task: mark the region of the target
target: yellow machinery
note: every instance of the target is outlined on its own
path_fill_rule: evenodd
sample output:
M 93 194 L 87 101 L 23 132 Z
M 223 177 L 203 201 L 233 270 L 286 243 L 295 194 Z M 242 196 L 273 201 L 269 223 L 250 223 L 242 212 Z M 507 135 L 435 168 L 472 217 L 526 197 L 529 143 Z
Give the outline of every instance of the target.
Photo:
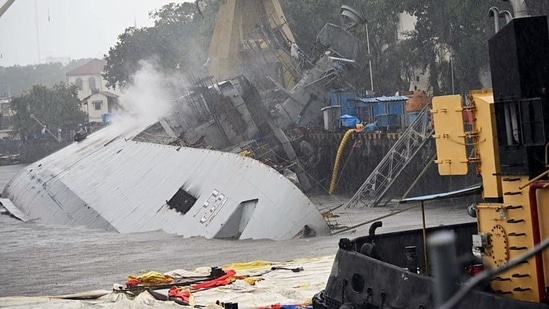
M 484 263 L 494 268 L 501 266 L 531 249 L 543 239 L 549 237 L 549 223 L 542 219 L 549 215 L 549 182 L 541 180 L 548 173 L 544 172 L 537 177 L 532 178 L 522 173 L 504 175 L 500 169 L 497 137 L 499 133 L 496 129 L 496 117 L 492 92 L 486 89 L 470 92 L 470 106 L 462 108 L 455 96 L 437 97 L 433 98 L 433 119 L 435 127 L 435 136 L 438 156 L 436 161 L 441 175 L 462 175 L 467 161 L 477 163 L 477 173 L 482 177 L 484 202 L 476 204 L 478 234 L 473 235 L 473 253 L 482 258 Z M 534 302 L 543 302 L 545 298 L 545 288 L 549 280 L 549 253 L 543 253 L 492 279 L 491 286 L 495 293 L 516 299 Z M 456 129 L 456 119 L 461 121 L 463 109 L 472 112 L 474 121 L 470 130 L 463 134 L 463 129 Z M 476 154 L 464 160 L 467 144 L 464 142 L 469 140 Z M 455 112 L 453 121 L 444 118 L 445 114 Z
M 366 308 L 546 308 L 549 303 L 549 207 L 549 59 L 549 32 L 546 16 L 516 16 L 488 40 L 492 89 L 472 90 L 466 99 L 456 95 L 440 96 L 432 98 L 430 126 L 436 146 L 437 157 L 434 161 L 441 175 L 466 175 L 472 162 L 476 165 L 476 172 L 482 179 L 482 198 L 468 208 L 469 215 L 476 217 L 476 228 L 468 223 L 426 228 L 423 213 L 424 229 L 376 234 L 376 229 L 383 226 L 382 222 L 373 220 L 367 235 L 351 239 L 342 237 L 338 244 L 339 248 L 325 289 L 313 298 L 314 307 L 327 309 Z M 466 192 L 478 192 L 476 184 L 470 189 L 406 199 L 410 201 L 422 201 L 460 195 Z M 419 244 L 424 246 L 424 271 L 418 259 Z M 358 194 L 376 189 L 382 185 L 362 187 Z M 515 0 L 514 5 L 524 5 L 524 0 Z M 526 12 L 520 6 L 515 12 Z M 425 241 L 429 234 L 429 250 Z M 467 282 L 459 284 L 467 276 Z
M 290 53 L 295 40 L 286 20 L 278 0 L 226 0 L 221 3 L 208 55 L 209 59 L 208 66 L 209 74 L 219 80 L 227 79 L 246 72 L 254 74 L 263 79 L 268 77 L 285 86 L 286 89 L 291 89 L 299 78 Z
M 490 63 L 493 90 L 471 91 L 466 107 L 461 108 L 457 98 L 441 97 L 433 99 L 433 119 L 435 127 L 435 137 L 444 137 L 436 140 L 439 169 L 441 174 L 454 175 L 460 174 L 464 154 L 468 145 L 474 151 L 467 161 L 476 163 L 478 175 L 482 176 L 483 190 L 483 201 L 476 206 L 478 234 L 473 235 L 473 253 L 482 259 L 485 265 L 498 268 L 521 256 L 549 237 L 549 184 L 549 91 L 549 60 L 546 55 L 549 45 L 549 35 L 546 16 L 529 17 L 526 13 L 524 1 L 512 1 L 516 17 L 502 28 L 496 27 L 496 33 L 489 41 Z M 549 254 L 547 250 L 536 254 L 522 263 L 491 278 L 490 284 L 494 293 L 510 298 L 537 303 L 547 303 L 549 298 Z M 467 132 L 456 130 L 456 122 L 439 119 L 441 110 L 450 111 L 465 110 L 471 122 Z

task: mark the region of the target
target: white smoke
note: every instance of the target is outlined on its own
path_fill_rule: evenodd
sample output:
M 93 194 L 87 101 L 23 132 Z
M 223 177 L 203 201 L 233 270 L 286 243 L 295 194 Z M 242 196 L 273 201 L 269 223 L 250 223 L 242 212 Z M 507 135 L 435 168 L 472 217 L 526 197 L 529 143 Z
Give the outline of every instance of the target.
M 152 124 L 160 119 L 169 115 L 171 111 L 171 102 L 173 98 L 170 91 L 169 85 L 173 84 L 174 78 L 161 73 L 157 70 L 152 62 L 146 61 L 140 61 L 140 68 L 134 75 L 132 79 L 134 81 L 123 92 L 119 99 L 119 103 L 124 112 L 118 113 L 113 119 L 113 123 L 127 122 L 130 117 L 133 124 L 141 127 Z

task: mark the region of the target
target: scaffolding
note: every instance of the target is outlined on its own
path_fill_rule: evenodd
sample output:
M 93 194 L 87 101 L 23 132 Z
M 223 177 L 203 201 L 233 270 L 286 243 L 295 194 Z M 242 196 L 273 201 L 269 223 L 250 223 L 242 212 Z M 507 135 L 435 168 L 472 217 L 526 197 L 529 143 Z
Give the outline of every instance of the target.
M 416 155 L 427 143 L 430 139 L 434 131 L 431 121 L 430 109 L 432 105 L 428 104 L 422 110 L 414 122 L 405 130 L 401 136 L 376 167 L 350 200 L 345 205 L 346 208 L 354 208 L 375 207 L 381 204 L 388 191 L 406 167 Z M 388 203 L 391 199 L 385 199 L 383 205 Z M 432 157 L 431 153 L 427 157 Z M 432 152 L 436 151 L 433 148 Z

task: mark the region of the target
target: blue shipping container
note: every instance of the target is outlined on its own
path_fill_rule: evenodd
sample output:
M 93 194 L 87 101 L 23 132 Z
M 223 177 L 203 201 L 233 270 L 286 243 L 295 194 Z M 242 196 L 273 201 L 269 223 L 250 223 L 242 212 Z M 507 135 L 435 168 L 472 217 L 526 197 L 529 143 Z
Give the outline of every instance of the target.
M 394 114 L 380 114 L 382 115 L 377 115 L 375 118 L 377 122 L 377 126 L 382 128 L 393 127 L 399 126 L 399 119 L 398 115 Z
M 388 114 L 392 114 L 403 115 L 404 113 L 404 111 L 405 101 L 399 101 L 395 102 L 390 102 L 389 105 L 389 110 Z
M 419 112 L 408 112 L 408 121 L 407 125 L 411 125 L 417 118 L 419 116 Z
M 380 102 L 376 103 L 373 103 L 372 106 L 372 111 L 375 118 L 378 115 L 387 114 L 386 106 L 385 102 Z
M 359 96 L 358 92 L 354 91 L 330 91 L 330 105 L 332 106 L 341 105 L 341 115 L 346 114 L 356 116 L 358 116 L 357 105 L 357 97 Z

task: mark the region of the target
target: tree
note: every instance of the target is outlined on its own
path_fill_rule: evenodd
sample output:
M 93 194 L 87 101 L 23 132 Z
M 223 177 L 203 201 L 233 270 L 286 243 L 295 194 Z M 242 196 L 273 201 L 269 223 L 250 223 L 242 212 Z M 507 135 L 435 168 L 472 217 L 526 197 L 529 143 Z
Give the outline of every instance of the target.
M 526 3 L 528 7 L 529 11 L 529 13 L 533 16 L 548 16 L 549 14 L 549 1 L 531 0 L 526 0 Z
M 215 14 L 219 5 L 217 1 L 207 0 L 200 11 L 195 3 L 171 3 L 164 6 L 159 10 L 151 13 L 150 16 L 155 19 L 154 27 L 134 28 L 127 28 L 123 34 L 119 35 L 117 44 L 110 49 L 105 58 L 107 62 L 104 77 L 107 81 L 109 87 L 124 87 L 131 83 L 133 74 L 141 67 L 140 62 L 145 60 L 154 63 L 157 68 L 165 73 L 188 72 L 197 70 L 207 59 L 207 51 L 215 22 Z
M 436 95 L 452 93 L 450 77 L 454 76 L 456 93 L 463 93 L 482 86 L 480 81 L 482 72 L 488 68 L 488 50 L 487 43 L 488 39 L 493 33 L 493 21 L 488 16 L 488 8 L 498 5 L 502 8 L 507 8 L 505 3 L 494 0 L 488 0 L 480 2 L 473 0 L 454 1 L 450 0 L 388 0 L 393 5 L 417 18 L 415 29 L 409 34 L 410 50 L 408 63 L 416 70 L 427 70 L 430 78 L 429 83 L 431 92 Z M 451 66 L 450 59 L 454 62 Z
M 406 58 L 402 57 L 397 35 L 396 36 L 399 23 L 398 6 L 391 4 L 384 0 L 374 0 L 366 1 L 355 0 L 351 1 L 346 1 L 348 5 L 361 12 L 366 19 L 367 25 L 360 26 L 353 30 L 355 36 L 363 42 L 363 49 L 366 54 L 369 40 L 370 54 L 369 58 L 372 63 L 372 76 L 375 93 L 379 95 L 391 95 L 407 86 L 402 74 L 404 66 L 403 62 Z M 369 84 L 369 79 L 362 79 Z M 369 28 L 366 33 L 366 26 Z
M 19 96 L 13 98 L 10 104 L 11 109 L 15 112 L 11 122 L 13 126 L 13 130 L 23 138 L 40 132 L 42 128 L 38 121 L 45 125 L 53 132 L 60 128 L 66 130 L 75 128 L 86 120 L 87 116 L 80 108 L 81 104 L 77 96 L 77 90 L 76 86 L 67 86 L 63 83 L 59 83 L 50 88 L 42 85 L 35 85 L 28 91 Z
M 326 23 L 331 23 L 339 25 L 340 19 L 339 14 L 339 10 L 342 4 L 341 0 L 334 1 L 318 0 L 302 0 L 298 1 L 292 0 L 280 0 L 280 3 L 293 34 L 296 39 L 297 43 L 302 49 L 306 51 L 310 50 L 315 42 L 318 33 Z
M 367 64 L 367 41 L 370 41 L 370 59 L 372 63 L 372 73 L 375 92 L 379 94 L 391 94 L 404 87 L 405 83 L 401 77 L 401 64 L 396 34 L 398 22 L 397 5 L 388 5 L 386 1 L 380 0 L 363 1 L 359 0 L 337 1 L 313 0 L 297 1 L 281 0 L 281 4 L 291 28 L 298 43 L 306 51 L 312 46 L 316 39 L 316 35 L 326 23 L 341 25 L 341 5 L 347 5 L 362 13 L 367 20 L 368 32 L 366 34 L 366 25 L 357 26 L 350 31 L 362 42 L 361 48 L 365 59 L 359 59 L 364 61 L 362 70 L 358 71 L 359 76 L 355 80 L 358 86 L 370 90 L 369 68 Z
M 493 20 L 488 17 L 488 7 L 497 6 L 501 9 L 510 9 L 510 4 L 496 0 L 459 0 L 333 0 L 279 0 L 299 46 L 306 52 L 311 49 L 318 33 L 326 23 L 341 24 L 340 8 L 343 4 L 348 5 L 363 13 L 368 23 L 374 89 L 377 94 L 391 94 L 398 90 L 407 90 L 412 72 L 425 72 L 430 76 L 429 89 L 432 94 L 463 93 L 482 86 L 480 73 L 488 71 L 488 55 L 487 40 L 493 33 Z M 139 69 L 141 60 L 152 60 L 163 72 L 196 72 L 207 59 L 207 54 L 220 2 L 216 0 L 202 0 L 200 10 L 195 3 L 170 4 L 151 14 L 155 19 L 155 26 L 148 28 L 129 28 L 119 36 L 119 40 L 106 56 L 107 64 L 105 76 L 111 86 L 123 86 L 131 82 L 131 76 Z M 398 41 L 399 15 L 403 11 L 417 18 L 415 29 L 409 32 L 407 39 Z M 544 14 L 549 10 L 549 6 L 543 1 L 528 0 L 533 6 L 532 15 Z M 366 33 L 364 25 L 351 30 L 362 43 L 366 52 Z M 361 87 L 369 89 L 369 73 L 367 68 L 358 73 Z

